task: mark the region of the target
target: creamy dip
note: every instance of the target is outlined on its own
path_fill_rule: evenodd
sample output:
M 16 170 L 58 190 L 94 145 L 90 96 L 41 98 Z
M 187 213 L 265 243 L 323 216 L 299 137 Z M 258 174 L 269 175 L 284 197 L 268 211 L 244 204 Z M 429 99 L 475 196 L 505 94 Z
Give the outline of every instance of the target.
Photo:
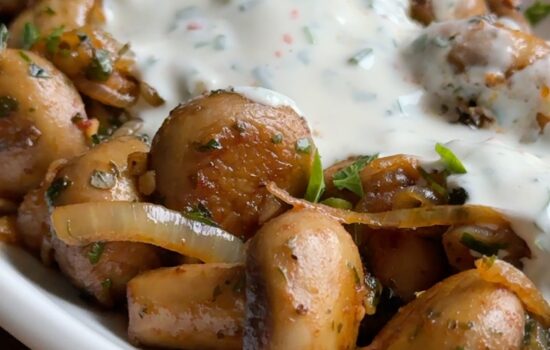
M 408 0 L 156 0 L 107 0 L 108 31 L 120 40 L 130 42 L 136 55 L 143 78 L 157 89 L 167 102 L 165 107 L 153 109 L 140 105 L 134 110 L 146 123 L 147 132 L 153 134 L 173 107 L 206 90 L 240 86 L 261 87 L 276 91 L 284 96 L 261 89 L 241 88 L 240 92 L 262 103 L 295 105 L 311 125 L 325 167 L 352 155 L 409 153 L 429 161 L 438 159 L 433 149 L 436 142 L 447 143 L 465 165 L 469 173 L 450 177 L 451 184 L 464 187 L 469 192 L 469 203 L 494 206 L 508 215 L 516 232 L 527 242 L 534 258 L 525 262 L 525 271 L 550 299 L 550 277 L 545 265 L 550 259 L 550 157 L 549 139 L 543 135 L 534 142 L 524 143 L 512 126 L 505 125 L 504 130 L 474 130 L 459 124 L 451 124 L 424 103 L 424 88 L 414 82 L 410 66 L 403 53 L 421 33 L 422 28 L 407 17 Z M 507 104 L 520 116 L 532 114 L 531 105 L 512 101 Z M 532 90 L 530 79 L 520 79 L 525 92 Z M 494 50 L 506 51 L 504 39 L 496 41 Z M 437 70 L 426 70 L 438 82 Z M 443 1 L 448 5 L 455 1 Z

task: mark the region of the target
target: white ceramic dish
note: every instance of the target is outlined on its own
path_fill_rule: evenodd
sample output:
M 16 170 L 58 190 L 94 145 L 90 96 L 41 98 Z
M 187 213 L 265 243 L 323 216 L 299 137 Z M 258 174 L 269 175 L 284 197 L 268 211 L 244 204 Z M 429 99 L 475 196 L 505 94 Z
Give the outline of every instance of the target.
M 36 259 L 17 247 L 12 247 L 0 243 L 0 325 L 30 348 L 44 350 L 95 350 L 136 349 L 127 342 L 126 331 L 127 324 L 124 315 L 104 312 L 87 304 L 79 298 L 78 293 L 58 271 L 46 268 Z M 537 29 L 541 36 L 550 38 L 550 19 Z

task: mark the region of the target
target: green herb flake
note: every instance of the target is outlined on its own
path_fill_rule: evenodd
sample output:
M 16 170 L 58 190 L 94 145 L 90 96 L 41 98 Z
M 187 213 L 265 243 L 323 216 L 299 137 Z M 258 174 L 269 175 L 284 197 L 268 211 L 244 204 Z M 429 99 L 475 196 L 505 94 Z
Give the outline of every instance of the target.
M 18 101 L 14 98 L 10 96 L 0 96 L 0 118 L 8 117 L 12 115 L 12 113 L 17 112 L 19 105 Z
M 218 227 L 217 223 L 213 220 L 212 215 L 208 208 L 204 204 L 200 203 L 196 207 L 192 208 L 188 208 L 187 212 L 184 213 L 185 217 L 192 220 L 198 221 L 211 226 Z
M 309 154 L 311 150 L 311 143 L 309 139 L 307 138 L 302 138 L 298 140 L 297 139 L 295 146 L 297 152 L 300 153 L 305 154 Z
M 206 143 L 198 147 L 198 151 L 203 152 L 207 152 L 215 150 L 220 150 L 222 149 L 222 145 L 221 144 L 218 140 L 214 139 L 211 139 Z
M 28 50 L 34 45 L 39 38 L 40 34 L 37 28 L 33 23 L 27 22 L 24 25 L 23 31 L 22 46 L 23 49 Z
M 321 201 L 323 202 L 320 203 L 334 208 L 342 209 L 351 210 L 353 207 L 352 203 L 344 199 L 333 197 Z
M 102 242 L 97 242 L 93 243 L 87 255 L 88 255 L 89 262 L 94 265 L 98 263 L 103 253 L 105 244 Z
M 29 64 L 28 73 L 31 77 L 42 79 L 46 79 L 51 78 L 51 77 L 47 71 L 43 68 L 34 63 Z
M 324 174 L 320 156 L 318 151 L 316 151 L 312 166 L 311 172 L 305 196 L 304 198 L 309 201 L 313 203 L 317 203 L 320 199 L 325 190 L 326 187 L 324 179 Z
M 33 63 L 32 62 L 31 58 L 23 51 L 19 51 L 19 55 L 23 60 L 24 61 L 29 64 Z
M 353 55 L 350 59 L 349 57 L 348 63 L 355 65 L 360 65 L 363 60 L 364 60 L 373 54 L 373 49 L 371 48 L 366 48 Z
M 46 200 L 49 206 L 54 206 L 56 200 L 66 188 L 68 188 L 72 183 L 69 179 L 65 177 L 61 177 L 54 180 L 49 187 L 46 192 Z
M 87 70 L 86 74 L 87 78 L 96 81 L 104 81 L 108 80 L 113 71 L 113 65 L 110 54 L 108 51 L 101 49 L 95 49 L 94 52 L 93 58 L 91 63 Z
M 220 286 L 218 285 L 214 288 L 212 298 L 213 302 L 214 301 L 222 294 L 222 290 Z
M 354 265 L 349 262 L 348 261 L 347 266 L 350 270 L 352 273 L 356 287 L 361 287 L 361 281 L 359 273 L 357 269 Z
M 109 278 L 107 278 L 101 282 L 101 285 L 103 289 L 108 290 L 112 287 L 112 280 Z
M 363 156 L 349 166 L 337 172 L 333 176 L 333 183 L 338 190 L 346 189 L 354 193 L 360 197 L 363 197 L 364 193 L 360 176 L 360 172 L 370 163 L 374 160 L 378 158 L 378 154 L 370 156 Z
M 59 44 L 61 39 L 61 35 L 63 34 L 64 30 L 64 26 L 61 26 L 56 28 L 45 38 L 46 46 L 48 53 L 53 54 L 57 53 L 57 52 L 59 48 Z
M 304 34 L 308 43 L 313 45 L 316 44 L 316 40 L 310 27 L 306 26 L 303 29 Z
M 0 23 L 0 50 L 3 50 L 7 48 L 7 43 L 9 36 L 9 32 L 5 24 L 4 23 Z
M 464 174 L 468 172 L 462 163 L 457 157 L 450 149 L 439 143 L 437 143 L 435 147 L 435 151 L 440 155 L 441 159 L 445 165 L 447 170 L 452 174 Z
M 115 175 L 113 172 L 109 172 L 98 170 L 93 170 L 92 174 L 91 174 L 89 182 L 91 186 L 97 189 L 105 190 L 112 189 L 116 184 L 117 180 Z
M 272 136 L 271 140 L 273 144 L 278 144 L 282 143 L 283 139 L 283 135 L 281 133 L 277 133 Z
M 550 13 L 550 4 L 546 4 L 540 1 L 536 1 L 534 4 L 527 8 L 524 14 L 527 19 L 532 25 L 536 25 L 547 17 Z
M 484 255 L 489 256 L 496 255 L 499 250 L 506 248 L 506 244 L 496 243 L 487 243 L 480 240 L 476 238 L 472 233 L 464 232 L 460 239 L 461 244 L 462 244 L 468 248 L 477 252 Z
M 438 194 L 444 197 L 448 197 L 448 193 L 447 189 L 436 181 L 431 174 L 421 167 L 418 168 L 418 169 L 423 179 L 427 182 L 428 186 Z
M 44 8 L 44 13 L 45 13 L 50 16 L 54 16 L 56 13 L 56 11 L 51 8 L 53 7 L 48 6 Z

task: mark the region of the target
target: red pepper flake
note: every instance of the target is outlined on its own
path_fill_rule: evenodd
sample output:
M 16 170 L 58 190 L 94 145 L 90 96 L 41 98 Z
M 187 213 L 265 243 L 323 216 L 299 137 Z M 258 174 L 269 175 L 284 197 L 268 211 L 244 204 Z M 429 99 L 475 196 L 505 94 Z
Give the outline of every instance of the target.
M 275 57 L 279 58 L 282 57 L 282 52 L 279 50 L 278 50 L 274 52 Z
M 299 10 L 295 9 L 293 9 L 290 14 L 291 19 L 298 19 L 300 15 L 300 14 Z
M 80 130 L 84 131 L 91 127 L 92 123 L 92 120 L 88 119 L 84 120 L 82 120 L 77 122 L 76 125 Z
M 190 31 L 203 29 L 203 25 L 201 23 L 197 22 L 189 22 L 186 28 Z
M 283 35 L 283 40 L 286 44 L 290 44 L 289 45 L 293 43 L 293 37 L 289 34 L 288 33 Z

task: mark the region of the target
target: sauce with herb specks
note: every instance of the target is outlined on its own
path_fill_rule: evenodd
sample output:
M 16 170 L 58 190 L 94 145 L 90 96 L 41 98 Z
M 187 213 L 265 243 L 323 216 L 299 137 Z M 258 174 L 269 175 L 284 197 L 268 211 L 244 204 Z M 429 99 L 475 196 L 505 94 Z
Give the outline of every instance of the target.
M 146 123 L 147 132 L 153 134 L 174 106 L 207 90 L 239 86 L 264 87 L 288 96 L 310 123 L 325 167 L 353 155 L 409 153 L 424 158 L 426 163 L 438 159 L 433 147 L 437 142 L 445 143 L 465 165 L 467 173 L 449 177 L 451 185 L 464 187 L 469 195 L 468 203 L 496 207 L 507 214 L 515 231 L 528 243 L 534 258 L 525 262 L 525 272 L 550 299 L 550 274 L 546 272 L 550 251 L 550 131 L 526 142 L 524 132 L 518 131 L 513 120 L 518 118 L 529 137 L 529 121 L 524 120 L 539 107 L 504 94 L 502 108 L 515 113 L 499 129 L 473 129 L 461 124 L 452 124 L 436 110 L 423 103 L 426 94 L 450 77 L 437 61 L 445 48 L 434 48 L 433 56 L 410 58 L 405 53 L 424 30 L 407 16 L 408 0 L 173 0 L 160 2 L 153 0 L 107 0 L 108 30 L 117 38 L 131 43 L 144 79 L 156 88 L 167 103 L 161 109 L 137 105 L 135 111 Z M 294 105 L 287 98 L 261 89 L 241 88 L 240 92 L 263 103 Z M 505 58 L 507 38 L 497 38 L 490 49 Z M 518 80 L 517 93 L 535 91 L 529 76 Z M 416 83 L 415 76 L 419 69 L 432 85 Z M 543 70 L 537 66 L 532 68 L 537 75 Z M 456 3 L 450 0 L 441 2 L 445 6 Z M 464 22 L 454 22 L 454 26 L 462 26 Z M 448 7 L 441 7 L 438 12 L 445 12 Z

